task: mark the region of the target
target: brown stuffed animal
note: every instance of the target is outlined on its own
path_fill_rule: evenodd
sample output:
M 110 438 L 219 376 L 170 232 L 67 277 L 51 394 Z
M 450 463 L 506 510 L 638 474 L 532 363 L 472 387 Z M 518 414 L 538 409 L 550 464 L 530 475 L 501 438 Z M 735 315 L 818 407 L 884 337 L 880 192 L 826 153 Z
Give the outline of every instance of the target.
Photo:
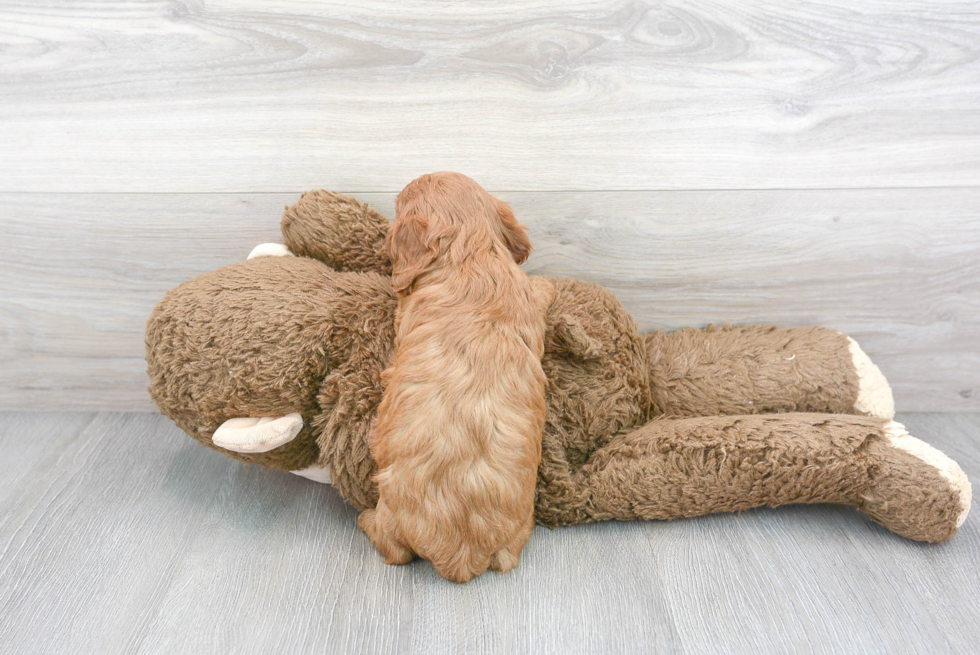
M 557 292 L 548 317 L 543 367 L 549 379 L 548 408 L 536 502 L 536 521 L 548 526 L 612 519 L 666 519 L 794 503 L 836 503 L 854 506 L 889 529 L 908 538 L 938 543 L 954 535 L 969 511 L 972 488 L 958 464 L 893 422 L 893 400 L 886 380 L 851 338 L 827 328 L 719 327 L 640 334 L 632 318 L 608 290 L 572 279 L 547 278 Z M 392 355 L 395 302 L 384 244 L 388 221 L 365 205 L 340 194 L 316 190 L 286 209 L 281 225 L 286 248 L 266 244 L 252 254 L 295 254 L 254 258 L 193 278 L 166 294 L 149 319 L 146 338 L 150 393 L 162 412 L 195 439 L 236 459 L 331 482 L 359 511 L 374 506 L 377 496 L 367 436 L 383 391 L 380 376 Z

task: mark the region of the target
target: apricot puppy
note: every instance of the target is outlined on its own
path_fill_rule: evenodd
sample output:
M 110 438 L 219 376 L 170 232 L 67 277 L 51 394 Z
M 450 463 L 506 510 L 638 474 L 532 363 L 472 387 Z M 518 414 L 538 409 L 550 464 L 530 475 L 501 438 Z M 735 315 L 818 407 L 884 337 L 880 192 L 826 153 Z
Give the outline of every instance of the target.
M 529 239 L 507 204 L 495 199 L 469 177 L 455 173 L 435 173 L 417 178 L 397 196 L 396 218 L 386 241 L 393 264 L 392 283 L 398 298 L 395 363 L 382 374 L 386 387 L 369 445 L 378 466 L 379 505 L 360 514 L 359 524 L 390 565 L 407 563 L 416 555 L 431 561 L 440 575 L 457 582 L 466 582 L 489 568 L 504 572 L 514 568 L 533 527 L 533 505 L 545 415 L 545 376 L 541 367 L 546 311 L 554 299 L 554 289 L 545 281 L 533 283 L 519 267 L 532 250 Z

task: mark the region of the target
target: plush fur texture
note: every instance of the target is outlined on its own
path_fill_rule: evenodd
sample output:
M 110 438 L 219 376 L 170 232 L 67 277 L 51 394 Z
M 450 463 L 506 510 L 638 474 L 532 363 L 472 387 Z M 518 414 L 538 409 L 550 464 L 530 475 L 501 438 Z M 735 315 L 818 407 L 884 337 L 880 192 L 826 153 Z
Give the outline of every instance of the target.
M 294 255 L 320 260 L 339 271 L 368 271 L 390 274 L 391 266 L 385 243 L 389 221 L 367 205 L 339 193 L 320 190 L 303 193 L 300 202 L 286 207 L 280 225 L 286 247 Z M 317 220 L 325 212 L 338 219 L 331 221 Z M 358 243 L 357 249 L 349 249 L 348 244 Z
M 954 534 L 962 500 L 936 467 L 893 446 L 885 430 L 887 419 L 820 414 L 794 414 L 782 416 L 753 416 L 655 420 L 611 443 L 581 471 L 588 494 L 585 512 L 574 517 L 575 521 L 598 520 L 667 519 L 723 511 L 741 511 L 759 506 L 776 506 L 794 503 L 836 503 L 856 506 L 901 536 L 923 541 L 943 541 Z M 656 489 L 657 493 L 638 497 L 635 488 Z
M 393 347 L 396 301 L 388 278 L 376 273 L 340 273 L 318 261 L 303 257 L 264 257 L 234 264 L 188 281 L 166 294 L 148 320 L 146 339 L 150 394 L 161 410 L 194 438 L 212 448 L 211 434 L 227 419 L 248 416 L 284 416 L 295 411 L 305 419 L 299 437 L 272 452 L 246 454 L 222 451 L 239 460 L 287 470 L 303 469 L 318 461 L 331 467 L 334 483 L 355 505 L 370 506 L 377 498 L 365 484 L 373 469 L 367 445 L 368 428 L 382 393 L 380 373 L 388 364 Z M 316 438 L 327 433 L 329 442 Z
M 392 282 L 398 298 L 395 363 L 382 376 L 386 387 L 369 447 L 377 467 L 378 504 L 360 515 L 358 522 L 390 564 L 407 563 L 415 554 L 431 561 L 442 577 L 464 583 L 491 567 L 503 573 L 515 567 L 534 524 L 534 497 L 545 414 L 545 376 L 541 366 L 545 328 L 544 309 L 536 301 L 530 280 L 518 265 L 530 253 L 531 243 L 509 209 L 468 178 L 454 172 L 425 175 L 409 184 L 397 199 L 398 215 L 387 238 L 393 265 Z
M 549 383 L 535 511 L 537 521 L 549 526 L 611 518 L 673 518 L 794 502 L 837 502 L 853 505 L 898 534 L 924 541 L 940 541 L 953 535 L 969 503 L 969 484 L 960 470 L 942 470 L 889 442 L 886 418 L 857 416 L 858 377 L 845 335 L 821 328 L 794 330 L 755 326 L 642 334 L 615 296 L 602 288 L 571 279 L 553 279 L 555 297 L 547 312 L 543 367 Z M 236 459 L 286 470 L 303 469 L 315 461 L 329 468 L 334 486 L 359 510 L 372 508 L 378 500 L 367 436 L 382 396 L 381 373 L 392 359 L 396 300 L 387 275 L 391 265 L 377 254 L 388 228 L 366 206 L 338 194 L 309 193 L 287 211 L 286 243 L 294 253 L 314 256 L 263 258 L 236 264 L 195 278 L 170 291 L 151 316 L 146 337 L 151 393 L 161 410 L 198 441 L 213 448 L 209 435 L 227 418 L 301 413 L 306 425 L 294 441 L 267 453 L 224 453 Z M 339 273 L 330 266 L 363 272 Z
M 854 367 L 845 365 L 849 357 L 849 340 L 842 333 L 817 327 L 781 329 L 771 326 L 753 326 L 739 327 L 710 325 L 702 330 L 688 328 L 669 333 L 655 332 L 645 336 L 651 372 L 651 385 L 655 413 L 670 416 L 702 416 L 790 412 L 854 413 L 858 392 L 858 377 Z

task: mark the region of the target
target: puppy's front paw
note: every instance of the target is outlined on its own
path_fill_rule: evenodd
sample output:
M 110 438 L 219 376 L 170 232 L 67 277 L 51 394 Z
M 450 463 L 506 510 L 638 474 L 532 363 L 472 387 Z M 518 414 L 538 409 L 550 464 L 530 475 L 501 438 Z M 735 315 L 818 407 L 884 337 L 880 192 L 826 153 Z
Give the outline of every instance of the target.
M 376 529 L 377 519 L 377 512 L 373 509 L 369 509 L 360 513 L 357 520 L 359 528 L 364 532 L 373 543 Z

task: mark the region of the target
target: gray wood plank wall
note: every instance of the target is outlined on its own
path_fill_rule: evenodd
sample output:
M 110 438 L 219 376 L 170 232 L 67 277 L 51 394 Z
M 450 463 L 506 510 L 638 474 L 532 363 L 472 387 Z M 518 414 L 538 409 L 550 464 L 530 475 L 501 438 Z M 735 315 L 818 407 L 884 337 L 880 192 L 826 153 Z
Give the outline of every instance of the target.
M 309 187 L 347 191 L 390 214 L 394 193 L 420 172 L 460 169 L 512 204 L 537 244 L 528 272 L 579 277 L 612 287 L 646 330 L 729 321 L 828 326 L 853 333 L 893 382 L 900 411 L 980 411 L 980 57 L 980 10 L 975 2 L 677 2 L 342 3 L 289 0 L 279 3 L 0 1 L 0 408 L 152 409 L 144 390 L 142 332 L 145 318 L 164 291 L 191 276 L 242 259 L 255 243 L 277 240 L 280 209 Z

